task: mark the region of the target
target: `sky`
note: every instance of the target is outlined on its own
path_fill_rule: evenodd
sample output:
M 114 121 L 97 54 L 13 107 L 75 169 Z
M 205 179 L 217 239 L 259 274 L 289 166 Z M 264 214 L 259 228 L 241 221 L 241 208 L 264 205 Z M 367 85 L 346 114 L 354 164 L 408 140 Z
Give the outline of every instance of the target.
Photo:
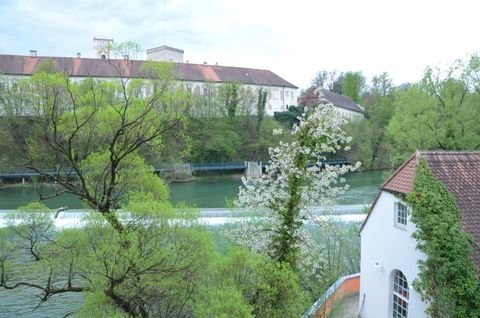
M 78 51 L 85 57 L 94 57 L 93 37 L 111 37 L 117 42 L 134 41 L 146 49 L 166 45 L 185 50 L 184 59 L 192 63 L 204 63 L 264 69 L 268 69 L 301 88 L 307 88 L 318 70 L 361 71 L 370 79 L 373 75 L 387 72 L 396 84 L 419 81 L 426 66 L 445 66 L 460 58 L 466 59 L 470 54 L 480 51 L 480 25 L 478 15 L 480 4 L 475 0 L 436 1 L 424 0 L 296 0 L 292 1 L 248 0 L 73 0 L 0 0 L 0 54 L 28 55 L 31 49 L 36 49 L 39 56 L 75 56 Z

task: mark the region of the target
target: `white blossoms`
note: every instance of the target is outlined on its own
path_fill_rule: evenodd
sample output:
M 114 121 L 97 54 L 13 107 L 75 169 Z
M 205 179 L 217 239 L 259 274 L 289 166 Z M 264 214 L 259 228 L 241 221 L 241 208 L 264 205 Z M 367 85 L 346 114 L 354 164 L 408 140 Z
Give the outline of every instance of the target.
M 263 176 L 259 178 L 243 179 L 243 185 L 240 189 L 238 199 L 235 203 L 238 207 L 247 208 L 253 211 L 265 211 L 265 217 L 262 222 L 249 222 L 238 227 L 235 233 L 230 233 L 235 239 L 255 250 L 270 254 L 271 242 L 276 239 L 276 235 L 291 224 L 295 225 L 289 230 L 290 234 L 296 236 L 304 235 L 305 231 L 301 231 L 300 227 L 304 224 L 306 219 L 311 219 L 312 208 L 317 206 L 332 207 L 338 195 L 343 193 L 347 189 L 347 185 L 340 185 L 344 180 L 341 176 L 348 172 L 356 170 L 359 166 L 359 162 L 355 166 L 345 165 L 326 165 L 322 161 L 327 159 L 327 155 L 334 157 L 338 151 L 347 149 L 347 143 L 351 140 L 342 129 L 346 120 L 336 115 L 332 105 L 321 105 L 299 117 L 300 123 L 294 126 L 292 131 L 293 141 L 289 143 L 280 143 L 278 147 L 269 149 L 270 161 Z M 300 244 L 309 240 L 298 237 L 295 241 Z M 293 223 L 285 223 L 285 218 L 293 219 Z M 280 130 L 275 130 L 273 134 L 278 134 Z M 301 245 L 297 247 L 302 252 Z
M 280 128 L 275 128 L 277 129 L 273 129 L 272 133 L 274 136 L 279 135 L 281 135 L 283 132 L 284 131 Z

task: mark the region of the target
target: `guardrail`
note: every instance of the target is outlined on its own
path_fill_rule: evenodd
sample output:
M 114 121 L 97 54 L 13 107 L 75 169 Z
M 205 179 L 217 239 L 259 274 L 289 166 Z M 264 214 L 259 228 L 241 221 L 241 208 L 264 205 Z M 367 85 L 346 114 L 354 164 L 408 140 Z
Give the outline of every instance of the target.
M 191 171 L 211 171 L 234 170 L 245 170 L 247 167 L 247 162 L 242 162 L 213 163 L 194 163 L 190 164 L 191 168 Z M 35 177 L 43 175 L 47 175 L 52 176 L 56 174 L 56 171 L 53 169 L 42 169 L 41 173 L 31 170 L 19 170 L 7 172 L 0 172 L 0 178 L 16 178 Z M 342 158 L 343 159 L 330 159 L 322 160 L 322 164 L 329 165 L 350 164 L 350 161 Z M 155 172 L 168 172 L 175 171 L 175 165 L 173 164 L 171 165 L 159 165 L 153 168 Z M 76 175 L 75 171 L 64 170 L 63 174 L 67 174 L 72 176 Z M 263 167 L 267 166 L 260 162 Z
M 360 293 L 360 273 L 355 274 L 349 275 L 341 277 L 318 299 L 302 317 L 303 318 L 324 318 L 328 317 L 333 308 L 335 302 L 341 300 L 346 297 Z
M 230 163 L 195 163 L 191 164 L 192 170 L 193 171 L 205 171 L 224 170 L 242 170 L 246 169 L 248 163 L 244 162 L 232 162 Z

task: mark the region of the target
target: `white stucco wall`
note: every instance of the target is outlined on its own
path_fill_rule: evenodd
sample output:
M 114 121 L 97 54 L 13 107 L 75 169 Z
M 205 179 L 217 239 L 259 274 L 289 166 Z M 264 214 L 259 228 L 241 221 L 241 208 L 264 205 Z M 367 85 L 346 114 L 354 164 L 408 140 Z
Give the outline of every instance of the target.
M 161 61 L 167 61 L 179 63 L 183 63 L 183 53 L 176 50 L 172 50 L 167 48 L 158 48 L 160 49 L 155 49 L 147 50 L 147 58 L 148 60 Z
M 265 113 L 269 116 L 273 116 L 275 112 L 279 112 L 287 110 L 289 106 L 296 106 L 297 104 L 298 89 L 288 87 L 266 86 L 247 84 L 240 86 L 244 89 L 250 89 L 254 96 L 254 105 L 252 105 L 252 113 L 256 113 L 256 103 L 258 96 L 258 91 L 261 87 L 267 90 L 267 99 L 265 107 Z M 204 95 L 204 88 L 212 84 L 203 82 L 183 81 L 183 85 L 191 90 L 192 94 Z M 223 83 L 213 83 L 215 89 Z
M 356 112 L 343 108 L 335 106 L 336 112 L 341 116 L 348 119 L 358 118 L 362 119 L 364 118 L 364 114 L 362 113 Z
M 268 94 L 267 98 L 266 107 L 265 107 L 267 115 L 272 116 L 274 115 L 274 112 L 279 112 L 286 111 L 289 106 L 297 106 L 297 89 L 284 87 L 266 86 Z
M 258 90 L 262 88 L 266 89 L 268 94 L 265 109 L 266 115 L 273 116 L 275 112 L 279 112 L 287 110 L 289 106 L 297 106 L 298 89 L 288 87 L 266 86 L 247 84 L 243 84 L 241 88 L 249 89 L 253 92 L 255 99 L 255 105 L 253 105 L 253 113 L 256 113 L 256 103 L 258 96 Z M 199 93 L 197 94 L 203 95 L 206 87 L 212 84 L 198 81 L 182 81 L 181 84 L 189 88 L 193 94 Z M 8 75 L 7 77 L 10 81 L 14 81 L 30 77 L 31 76 L 16 76 Z M 75 82 L 80 82 L 86 79 L 86 77 L 78 76 L 71 76 L 70 79 Z M 116 78 L 100 77 L 94 77 L 95 79 L 109 81 L 116 80 Z M 216 88 L 223 83 L 212 83 Z M 145 88 L 144 92 L 148 95 L 148 88 Z
M 406 228 L 402 229 L 394 225 L 395 216 L 393 203 L 402 201 L 389 192 L 382 191 L 380 196 L 373 209 L 370 216 L 361 233 L 361 277 L 359 307 L 363 318 L 379 318 L 392 317 L 392 274 L 394 270 L 400 270 L 405 276 L 410 286 L 418 273 L 417 260 L 425 256 L 415 249 L 417 243 L 411 236 L 415 228 L 408 217 Z M 425 313 L 426 304 L 422 302 L 418 293 L 411 286 L 408 308 L 408 317 L 415 318 L 427 317 Z M 375 267 L 375 262 L 381 265 Z

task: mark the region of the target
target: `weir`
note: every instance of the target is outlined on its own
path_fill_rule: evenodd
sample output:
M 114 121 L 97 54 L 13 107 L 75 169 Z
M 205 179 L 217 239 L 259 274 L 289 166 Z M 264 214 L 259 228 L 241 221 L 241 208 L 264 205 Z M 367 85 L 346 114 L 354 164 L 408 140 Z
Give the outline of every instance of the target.
M 311 217 L 314 219 L 328 219 L 346 222 L 358 222 L 363 221 L 366 216 L 364 205 L 340 205 L 327 210 L 321 207 L 313 208 Z M 215 209 L 199 209 L 198 216 L 198 220 L 202 223 L 208 225 L 220 225 L 235 222 L 250 217 L 252 213 L 244 209 L 234 209 L 219 208 Z M 55 213 L 55 209 L 51 211 L 54 216 L 56 228 L 73 228 L 82 227 L 84 223 L 84 219 L 87 215 L 86 210 L 76 209 L 66 210 Z M 25 213 L 15 210 L 0 210 L 0 227 L 6 227 L 8 222 L 17 213 Z M 119 212 L 120 219 L 128 219 L 128 212 Z M 258 212 L 258 217 L 261 217 L 262 213 Z

